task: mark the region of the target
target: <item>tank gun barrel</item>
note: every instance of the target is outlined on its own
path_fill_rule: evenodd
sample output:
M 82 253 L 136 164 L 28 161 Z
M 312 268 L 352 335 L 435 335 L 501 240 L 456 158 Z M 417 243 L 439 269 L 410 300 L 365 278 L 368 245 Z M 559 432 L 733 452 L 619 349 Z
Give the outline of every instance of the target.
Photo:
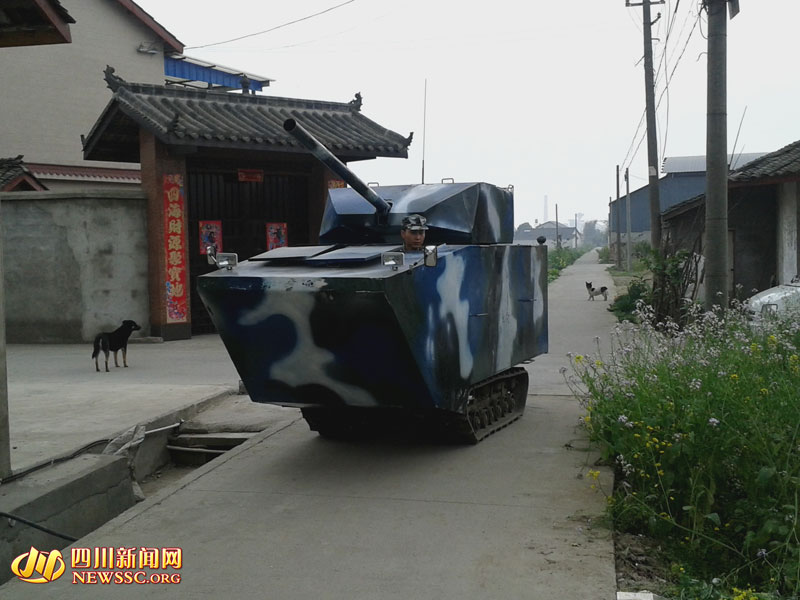
M 283 127 L 289 133 L 301 144 L 311 152 L 316 158 L 347 183 L 366 200 L 375 207 L 379 215 L 385 215 L 390 211 L 391 205 L 360 179 L 343 163 L 295 120 L 290 118 L 284 121 Z

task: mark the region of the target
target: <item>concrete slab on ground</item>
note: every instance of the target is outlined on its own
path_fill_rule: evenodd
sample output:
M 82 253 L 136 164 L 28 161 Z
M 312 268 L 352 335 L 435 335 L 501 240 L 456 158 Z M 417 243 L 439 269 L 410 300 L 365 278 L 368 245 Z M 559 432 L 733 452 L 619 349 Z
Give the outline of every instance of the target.
M 140 422 L 146 422 L 167 412 L 237 390 L 239 377 L 218 335 L 204 335 L 187 340 L 159 343 L 130 343 L 128 353 L 129 368 L 114 368 L 112 359 L 109 373 L 95 371 L 91 344 L 63 345 L 13 344 L 7 345 L 7 362 L 12 471 L 18 471 L 100 439 L 108 438 Z

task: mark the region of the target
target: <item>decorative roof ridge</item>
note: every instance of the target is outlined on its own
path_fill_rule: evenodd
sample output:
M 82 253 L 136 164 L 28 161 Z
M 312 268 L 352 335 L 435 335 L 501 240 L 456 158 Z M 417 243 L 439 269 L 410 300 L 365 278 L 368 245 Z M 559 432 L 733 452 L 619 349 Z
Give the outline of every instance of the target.
M 360 93 L 356 93 L 354 100 L 347 102 L 341 102 L 274 96 L 246 94 L 225 92 L 216 90 L 188 89 L 156 84 L 129 82 L 116 74 L 114 68 L 108 65 L 104 71 L 104 78 L 108 87 L 117 95 L 122 87 L 131 94 L 142 94 L 199 100 L 221 101 L 235 103 L 247 103 L 270 106 L 300 107 L 313 110 L 323 110 L 347 112 L 359 112 L 363 101 Z

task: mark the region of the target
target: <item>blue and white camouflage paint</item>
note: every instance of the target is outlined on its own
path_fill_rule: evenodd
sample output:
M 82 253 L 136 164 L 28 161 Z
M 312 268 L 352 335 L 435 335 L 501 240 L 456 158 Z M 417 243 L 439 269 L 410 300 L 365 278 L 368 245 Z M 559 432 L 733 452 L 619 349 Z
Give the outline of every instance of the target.
M 198 278 L 198 290 L 253 401 L 293 406 L 400 408 L 406 410 L 464 412 L 470 387 L 548 350 L 546 246 L 513 245 L 513 193 L 485 183 L 400 186 L 373 189 L 393 205 L 386 224 L 375 225 L 374 209 L 350 189 L 331 190 L 321 228 L 321 246 L 278 248 L 242 262 L 233 270 L 221 270 Z M 414 212 L 425 216 L 430 227 L 425 243 L 438 245 L 438 264 L 425 267 L 422 253 L 406 253 L 403 266 L 382 265 L 381 254 L 402 249 L 398 230 L 403 217 Z

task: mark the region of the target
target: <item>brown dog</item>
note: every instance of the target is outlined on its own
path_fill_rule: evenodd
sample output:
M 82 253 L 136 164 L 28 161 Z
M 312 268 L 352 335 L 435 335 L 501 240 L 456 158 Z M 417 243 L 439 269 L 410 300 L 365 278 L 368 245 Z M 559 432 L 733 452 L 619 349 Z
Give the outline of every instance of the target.
M 100 333 L 95 337 L 94 342 L 92 357 L 95 361 L 97 371 L 100 372 L 98 361 L 99 354 L 102 349 L 105 355 L 105 371 L 109 372 L 108 364 L 109 356 L 109 351 L 113 351 L 115 366 L 119 367 L 117 355 L 118 350 L 122 350 L 123 361 L 124 367 L 128 367 L 126 358 L 127 354 L 127 346 L 128 340 L 132 332 L 142 329 L 134 320 L 124 320 L 121 326 L 112 332 L 104 332 Z

